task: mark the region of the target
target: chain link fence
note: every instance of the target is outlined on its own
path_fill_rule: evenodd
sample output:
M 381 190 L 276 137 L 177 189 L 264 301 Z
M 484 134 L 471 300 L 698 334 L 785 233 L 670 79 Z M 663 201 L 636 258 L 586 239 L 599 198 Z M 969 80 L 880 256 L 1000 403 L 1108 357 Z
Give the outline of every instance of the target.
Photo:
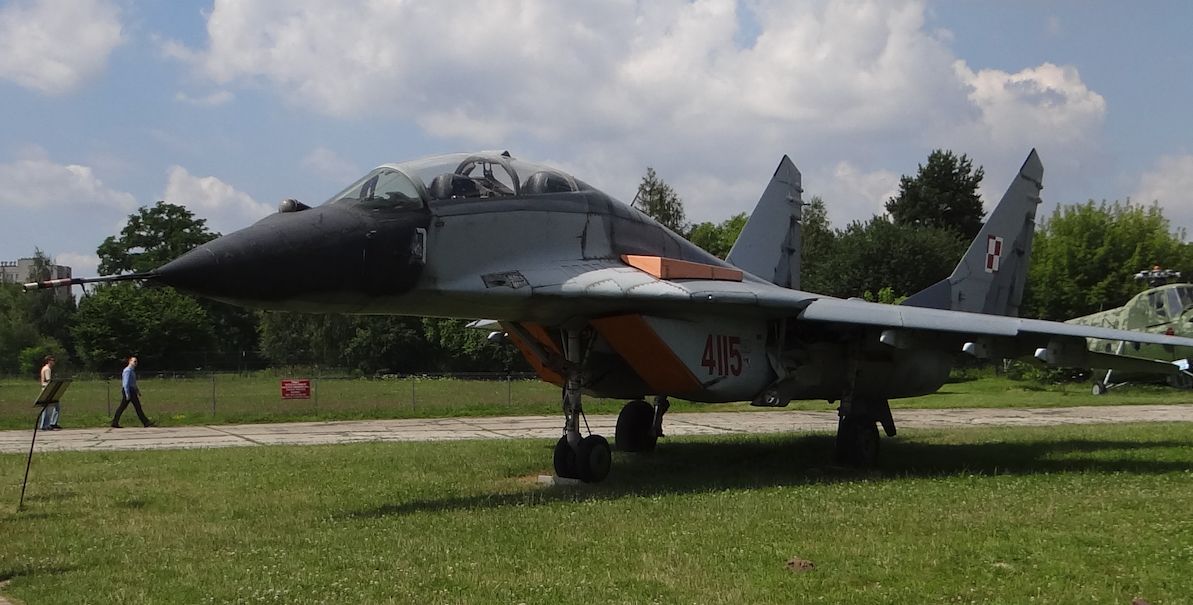
M 159 422 L 189 424 L 212 420 L 220 422 L 248 422 L 474 414 L 547 413 L 559 410 L 561 396 L 559 387 L 539 381 L 534 373 L 474 373 L 380 374 L 367 379 L 344 372 L 312 370 L 267 370 L 255 372 L 138 372 L 138 380 L 145 412 Z M 120 375 L 79 374 L 75 376 L 62 401 L 63 426 L 97 425 L 110 419 L 121 401 Z M 0 428 L 22 428 L 32 424 L 33 404 L 40 390 L 37 381 L 24 378 L 0 379 Z M 287 398 L 282 381 L 303 381 L 305 388 L 290 388 L 292 398 Z M 131 408 L 123 418 L 135 420 Z M 590 399 L 586 404 L 599 405 L 602 400 Z

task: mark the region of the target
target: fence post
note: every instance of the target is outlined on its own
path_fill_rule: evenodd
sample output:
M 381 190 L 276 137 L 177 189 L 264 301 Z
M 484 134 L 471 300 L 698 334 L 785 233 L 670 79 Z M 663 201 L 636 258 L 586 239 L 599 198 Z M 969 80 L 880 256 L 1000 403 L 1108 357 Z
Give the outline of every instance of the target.
M 211 375 L 212 380 L 211 403 L 211 411 L 213 418 L 216 414 L 216 373 L 213 371 Z

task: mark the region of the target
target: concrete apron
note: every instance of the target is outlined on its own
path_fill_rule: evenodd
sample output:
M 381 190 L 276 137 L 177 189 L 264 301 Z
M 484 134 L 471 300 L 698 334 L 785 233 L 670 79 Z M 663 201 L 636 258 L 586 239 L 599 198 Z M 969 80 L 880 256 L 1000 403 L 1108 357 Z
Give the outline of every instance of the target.
M 168 427 L 88 428 L 38 432 L 36 451 L 117 451 L 281 445 L 307 445 L 383 441 L 435 441 L 532 438 L 555 439 L 561 434 L 561 416 L 525 416 L 521 417 L 417 419 Z M 1050 408 L 894 410 L 893 414 L 899 429 L 935 429 L 1004 426 L 1044 426 L 1141 422 L 1193 422 L 1193 405 L 1139 405 Z M 835 411 L 771 411 L 720 413 L 667 413 L 664 429 L 668 436 L 777 433 L 782 432 L 835 432 L 838 418 Z M 0 453 L 28 453 L 32 430 L 0 431 Z M 589 415 L 588 424 L 593 432 L 612 438 L 616 421 L 615 415 Z

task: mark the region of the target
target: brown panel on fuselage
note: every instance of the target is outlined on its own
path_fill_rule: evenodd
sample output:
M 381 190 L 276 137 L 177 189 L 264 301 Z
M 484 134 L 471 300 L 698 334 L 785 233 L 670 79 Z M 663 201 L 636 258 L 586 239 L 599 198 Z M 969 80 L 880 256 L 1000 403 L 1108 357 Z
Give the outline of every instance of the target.
M 525 342 L 513 331 L 506 328 L 507 335 L 543 381 L 563 387 L 566 381 L 560 375 L 546 367 L 543 360 L 539 358 Z M 528 335 L 535 339 L 540 347 L 552 350 L 558 353 L 559 349 L 549 337 L 546 331 L 540 325 L 529 323 L 519 324 Z
M 699 391 L 703 386 L 667 344 L 640 315 L 625 315 L 593 320 L 589 322 L 645 381 L 656 394 L 669 394 Z
M 666 280 L 675 279 L 699 279 L 743 282 L 744 275 L 741 270 L 676 259 L 666 258 L 657 256 L 635 255 L 622 255 L 623 262 L 657 278 Z

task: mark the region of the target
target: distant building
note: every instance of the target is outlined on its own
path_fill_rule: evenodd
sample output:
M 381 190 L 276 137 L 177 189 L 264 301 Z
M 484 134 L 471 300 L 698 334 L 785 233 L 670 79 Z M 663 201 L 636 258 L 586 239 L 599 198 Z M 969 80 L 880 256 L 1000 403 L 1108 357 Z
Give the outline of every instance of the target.
M 16 261 L 0 261 L 0 283 L 24 284 L 34 280 L 30 277 L 34 268 L 34 258 L 23 258 Z M 71 267 L 50 264 L 50 279 L 72 278 L 72 271 Z M 67 298 L 71 296 L 71 288 L 62 287 L 55 290 L 56 295 L 60 298 Z

